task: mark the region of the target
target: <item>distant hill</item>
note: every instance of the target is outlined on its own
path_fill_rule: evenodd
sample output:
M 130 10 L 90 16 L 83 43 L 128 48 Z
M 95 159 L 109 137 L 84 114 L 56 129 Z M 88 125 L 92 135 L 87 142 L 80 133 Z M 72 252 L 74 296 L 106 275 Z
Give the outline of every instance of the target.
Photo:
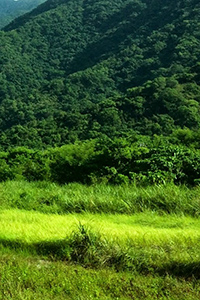
M 40 4 L 46 0 L 0 0 L 0 28 L 2 28 L 10 22 L 15 18 L 25 13 L 26 13 L 36 7 Z
M 79 139 L 88 139 L 106 135 L 112 137 L 138 133 L 151 135 L 155 134 L 170 134 L 174 129 L 186 127 L 194 129 L 200 126 L 199 66 L 200 58 L 200 5 L 198 0 L 179 0 L 178 2 L 169 0 L 97 0 L 49 0 L 30 12 L 16 19 L 7 26 L 0 33 L 0 144 L 4 147 L 11 145 L 25 145 L 42 148 L 53 145 L 58 145 Z

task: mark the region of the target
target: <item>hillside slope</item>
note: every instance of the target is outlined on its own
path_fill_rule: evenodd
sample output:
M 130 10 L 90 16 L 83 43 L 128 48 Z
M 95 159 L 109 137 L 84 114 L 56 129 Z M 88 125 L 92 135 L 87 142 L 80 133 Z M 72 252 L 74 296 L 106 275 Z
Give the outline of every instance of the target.
M 0 0 L 0 28 L 2 28 L 10 22 L 15 18 L 25 13 L 26 13 L 36 7 L 43 2 L 45 1 L 43 0 Z
M 168 134 L 178 126 L 183 127 L 196 128 L 200 125 L 199 112 L 199 89 L 198 85 L 199 71 L 198 63 L 200 59 L 200 5 L 198 1 L 181 0 L 176 3 L 169 0 L 129 0 L 125 1 L 117 0 L 108 1 L 104 0 L 97 1 L 85 0 L 49 0 L 30 13 L 17 19 L 7 26 L 0 34 L 0 126 L 1 134 L 0 141 L 3 148 L 10 144 L 19 145 L 25 144 L 31 147 L 42 147 L 50 145 L 58 145 L 78 139 L 84 139 L 97 137 L 102 134 L 113 136 L 136 132 L 149 134 L 158 133 Z M 126 90 L 143 84 L 134 93 Z M 192 119 L 187 123 L 188 113 Z M 168 96 L 163 97 L 164 91 Z

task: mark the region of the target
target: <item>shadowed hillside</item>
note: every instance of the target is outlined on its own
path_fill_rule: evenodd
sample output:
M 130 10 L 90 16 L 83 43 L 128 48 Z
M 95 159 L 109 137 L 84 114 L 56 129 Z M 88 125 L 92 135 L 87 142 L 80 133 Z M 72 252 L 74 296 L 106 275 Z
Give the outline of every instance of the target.
M 170 134 L 174 130 L 185 126 L 191 129 L 198 129 L 200 122 L 199 113 L 199 73 L 200 41 L 199 37 L 200 9 L 199 2 L 195 0 L 189 1 L 182 0 L 177 3 L 167 0 L 163 1 L 131 0 L 123 1 L 111 0 L 90 1 L 74 0 L 49 0 L 31 12 L 10 23 L 0 34 L 0 142 L 3 148 L 9 145 L 25 145 L 31 147 L 45 147 L 49 145 L 60 145 L 80 139 L 95 138 L 104 135 L 111 137 L 137 133 L 148 134 Z

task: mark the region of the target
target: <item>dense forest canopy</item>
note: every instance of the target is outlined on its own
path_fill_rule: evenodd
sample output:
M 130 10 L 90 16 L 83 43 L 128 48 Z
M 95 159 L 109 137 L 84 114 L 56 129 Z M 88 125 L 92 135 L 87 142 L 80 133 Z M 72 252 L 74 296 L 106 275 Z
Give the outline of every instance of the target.
M 43 149 L 50 146 L 58 146 L 79 140 L 108 137 L 126 137 L 132 135 L 171 135 L 178 129 L 198 131 L 200 123 L 200 89 L 199 85 L 200 75 L 200 3 L 196 0 L 182 0 L 178 1 L 164 0 L 108 0 L 49 0 L 29 13 L 16 19 L 0 31 L 0 141 L 1 149 L 6 149 L 12 146 L 24 146 Z

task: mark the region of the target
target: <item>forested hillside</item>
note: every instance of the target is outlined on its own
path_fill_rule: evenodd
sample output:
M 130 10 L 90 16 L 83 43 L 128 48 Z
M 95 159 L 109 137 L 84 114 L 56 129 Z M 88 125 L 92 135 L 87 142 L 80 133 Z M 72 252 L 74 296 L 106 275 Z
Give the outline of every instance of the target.
M 45 1 L 43 0 L 0 0 L 0 28 L 1 28 L 6 25 L 10 22 L 15 18 L 25 13 L 26 13 L 36 7 L 43 2 Z
M 57 146 L 76 141 L 107 136 L 111 138 L 137 134 L 148 135 L 159 134 L 169 135 L 179 128 L 198 129 L 200 124 L 200 89 L 199 85 L 200 75 L 200 5 L 198 0 L 182 0 L 178 1 L 164 0 L 108 0 L 85 0 L 48 0 L 30 13 L 18 18 L 0 32 L 0 144 L 3 150 L 12 145 L 23 145 L 34 148 L 44 148 L 48 146 Z

